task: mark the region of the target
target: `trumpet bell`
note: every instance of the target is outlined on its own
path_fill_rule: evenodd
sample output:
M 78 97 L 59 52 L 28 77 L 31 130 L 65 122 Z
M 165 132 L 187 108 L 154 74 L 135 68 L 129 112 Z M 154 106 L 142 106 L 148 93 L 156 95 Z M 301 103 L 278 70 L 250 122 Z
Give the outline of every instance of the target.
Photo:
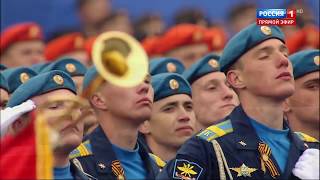
M 143 48 L 138 41 L 129 35 L 125 33 L 119 32 L 113 31 L 115 32 L 108 32 L 104 33 L 97 37 L 93 46 L 93 61 L 101 77 L 106 80 L 112 84 L 122 87 L 132 87 L 137 85 L 143 82 L 148 73 L 148 59 L 146 54 Z

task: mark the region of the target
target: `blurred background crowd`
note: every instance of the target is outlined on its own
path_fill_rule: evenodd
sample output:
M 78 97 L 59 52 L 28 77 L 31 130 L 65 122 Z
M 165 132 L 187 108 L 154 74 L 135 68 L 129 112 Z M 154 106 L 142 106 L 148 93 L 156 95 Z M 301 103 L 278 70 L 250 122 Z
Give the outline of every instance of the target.
M 208 0 L 197 1 L 193 0 L 187 1 L 175 0 L 168 3 L 158 0 L 152 1 L 142 0 L 136 1 L 114 0 L 73 0 L 65 1 L 61 0 L 51 1 L 31 0 L 27 1 L 12 0 L 8 1 L 1 1 L 1 32 L 13 25 L 23 22 L 34 22 L 39 25 L 41 32 L 41 39 L 46 45 L 44 52 L 44 56 L 38 56 L 39 59 L 53 60 L 58 58 L 63 54 L 64 56 L 68 55 L 80 60 L 87 66 L 92 65 L 90 64 L 92 45 L 96 37 L 103 32 L 112 31 L 120 31 L 125 32 L 134 36 L 141 42 L 149 56 L 149 58 L 164 55 L 187 60 L 183 63 L 187 67 L 192 63 L 194 59 L 198 59 L 204 55 L 200 49 L 198 55 L 189 55 L 185 53 L 175 52 L 170 51 L 184 44 L 191 44 L 188 42 L 176 42 L 185 40 L 175 40 L 171 42 L 172 38 L 181 32 L 181 36 L 186 36 L 190 28 L 175 26 L 179 24 L 193 24 L 198 27 L 202 27 L 208 30 L 204 39 L 209 46 L 209 51 L 213 51 L 217 53 L 221 52 L 225 44 L 230 37 L 248 25 L 256 21 L 256 8 L 273 8 L 298 9 L 297 20 L 297 26 L 283 26 L 282 28 L 286 36 L 288 47 L 291 53 L 307 48 L 319 48 L 319 36 L 318 32 L 319 18 L 319 1 L 313 0 L 296 1 L 292 0 L 288 1 L 265 1 L 233 0 L 214 3 Z M 77 39 L 77 46 L 70 51 L 66 46 Z M 12 64 L 8 64 L 2 59 L 2 64 L 10 67 L 19 66 Z M 33 64 L 40 63 L 35 60 Z M 19 64 L 28 66 L 32 64 Z M 182 37 L 179 39 L 186 39 L 186 37 Z M 188 63 L 188 58 L 192 60 Z M 2 48 L 2 55 L 4 51 Z

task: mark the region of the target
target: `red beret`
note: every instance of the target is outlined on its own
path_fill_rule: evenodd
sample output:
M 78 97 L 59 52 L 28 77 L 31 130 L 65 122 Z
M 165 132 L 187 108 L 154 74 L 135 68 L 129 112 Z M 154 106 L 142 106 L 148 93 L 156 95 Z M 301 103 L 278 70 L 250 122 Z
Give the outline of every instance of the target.
M 160 38 L 161 37 L 155 36 L 151 36 L 153 37 L 148 37 L 144 39 L 141 43 L 144 49 L 148 55 L 148 56 L 152 56 L 157 55 L 156 50 L 158 46 L 157 44 Z
M 85 50 L 85 42 L 84 38 L 81 34 L 81 33 L 76 32 L 74 33 L 70 33 L 59 37 L 49 42 L 46 47 L 45 52 L 45 56 L 47 59 L 48 60 L 54 60 L 59 57 L 63 55 L 74 51 L 81 50 Z
M 0 40 L 1 47 L 0 45 L 1 52 L 5 51 L 9 46 L 17 42 L 23 41 L 34 40 L 39 40 L 43 41 L 43 33 L 41 27 L 37 24 L 32 22 L 28 22 L 26 23 L 22 23 L 10 26 L 3 31 L 1 33 L 1 42 Z
M 293 35 L 287 38 L 286 43 L 290 53 L 291 54 L 303 49 L 305 47 L 307 47 L 317 49 L 319 48 L 319 30 L 317 27 L 310 25 L 309 25 L 300 30 Z
M 192 24 L 179 24 L 169 29 L 159 40 L 157 44 L 156 53 L 161 54 L 163 54 L 169 51 L 185 45 L 196 44 L 205 42 L 204 36 L 206 29 L 202 27 Z
M 204 37 L 205 35 L 205 40 L 208 45 L 210 51 L 217 50 L 222 50 L 224 47 L 227 41 L 227 36 L 225 32 L 222 28 L 216 27 L 214 27 L 207 30 L 206 31 Z

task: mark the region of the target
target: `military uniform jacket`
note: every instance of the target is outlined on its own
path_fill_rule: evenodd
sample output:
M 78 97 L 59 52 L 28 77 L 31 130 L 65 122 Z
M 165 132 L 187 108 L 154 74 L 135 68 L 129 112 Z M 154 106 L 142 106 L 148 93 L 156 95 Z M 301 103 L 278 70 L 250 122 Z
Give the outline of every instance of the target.
M 123 175 L 125 177 L 124 171 L 120 164 L 120 162 L 117 158 L 112 148 L 112 145 L 102 130 L 101 126 L 99 126 L 89 135 L 85 138 L 84 142 L 73 151 L 71 152 L 70 157 L 71 161 L 75 163 L 90 179 L 123 179 Z M 144 165 L 147 171 L 147 179 L 154 179 L 159 171 L 159 169 L 155 163 L 150 157 L 148 153 L 138 141 L 139 145 L 139 152 L 144 163 Z
M 70 167 L 71 173 L 74 179 L 77 180 L 87 180 L 89 179 L 85 174 L 82 169 L 81 170 L 79 165 L 78 167 L 78 164 L 76 163 L 78 163 L 76 159 L 74 159 L 74 160 L 70 162 Z
M 248 117 L 243 110 L 241 106 L 238 106 L 231 114 L 222 121 L 214 125 L 209 127 L 187 141 L 178 151 L 175 159 L 171 160 L 158 176 L 157 180 L 168 179 L 220 179 L 220 177 L 224 177 L 227 179 L 231 179 L 227 172 L 229 171 L 233 179 L 296 179 L 292 173 L 295 164 L 300 156 L 307 147 L 301 139 L 296 134 L 291 131 L 288 133 L 291 143 L 288 158 L 284 174 L 282 173 L 271 153 L 268 157 L 268 151 L 266 151 L 265 155 L 262 155 L 258 149 L 261 142 L 250 122 Z M 218 156 L 213 146 L 213 140 L 220 145 L 224 158 L 217 158 Z M 225 169 L 223 171 L 219 170 L 219 164 L 218 161 L 227 162 L 220 167 Z M 272 177 L 272 172 L 275 172 L 278 171 L 279 175 Z M 270 164 L 270 159 L 274 163 Z

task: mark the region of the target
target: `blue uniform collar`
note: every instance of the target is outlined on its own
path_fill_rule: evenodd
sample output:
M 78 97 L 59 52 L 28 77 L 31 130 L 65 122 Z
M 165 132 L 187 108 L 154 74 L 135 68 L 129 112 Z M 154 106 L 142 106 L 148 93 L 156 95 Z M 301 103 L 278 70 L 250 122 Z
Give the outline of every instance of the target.
M 259 138 L 255 130 L 251 124 L 251 118 L 247 116 L 247 115 L 244 111 L 241 105 L 237 107 L 236 107 L 228 117 L 231 121 L 234 131 L 235 134 L 237 134 L 236 137 L 240 137 L 236 140 L 241 140 L 241 139 L 246 142 L 247 146 L 243 146 L 240 144 L 239 148 L 244 149 L 242 148 L 249 149 L 257 149 L 258 144 L 259 142 Z M 297 142 L 297 148 L 301 150 L 302 150 L 306 149 L 303 143 L 291 130 L 286 120 L 284 120 L 284 126 L 285 128 L 289 128 L 289 136 L 296 144 Z
M 251 124 L 250 119 L 244 111 L 241 105 L 237 107 L 236 107 L 228 117 L 231 121 L 234 133 L 234 137 L 233 139 L 236 144 L 237 149 L 252 150 L 256 150 L 258 149 L 258 145 L 260 140 L 255 130 Z M 288 125 L 287 121 L 284 120 L 284 127 L 289 127 L 289 132 L 288 134 L 291 141 L 291 144 L 289 152 L 289 156 L 285 171 L 281 176 L 280 179 L 288 179 L 285 177 L 289 177 L 294 166 L 300 156 L 306 148 L 301 140 L 295 133 L 291 131 L 290 127 Z M 246 143 L 245 147 L 238 142 L 242 141 Z M 274 158 L 272 156 L 273 162 L 276 162 Z M 280 170 L 280 169 L 276 163 L 277 168 Z
M 89 139 L 96 164 L 96 168 L 98 173 L 107 174 L 112 172 L 111 168 L 112 169 L 111 165 L 113 161 L 118 160 L 114 151 L 113 150 L 112 145 L 108 138 L 105 134 L 100 125 L 85 139 Z M 155 173 L 157 168 L 155 164 L 152 164 L 152 160 L 150 158 L 148 153 L 140 143 L 138 140 L 137 142 L 139 145 L 139 153 L 147 169 L 147 179 L 153 178 L 155 177 Z M 103 164 L 107 167 L 103 168 L 100 168 L 99 164 Z

